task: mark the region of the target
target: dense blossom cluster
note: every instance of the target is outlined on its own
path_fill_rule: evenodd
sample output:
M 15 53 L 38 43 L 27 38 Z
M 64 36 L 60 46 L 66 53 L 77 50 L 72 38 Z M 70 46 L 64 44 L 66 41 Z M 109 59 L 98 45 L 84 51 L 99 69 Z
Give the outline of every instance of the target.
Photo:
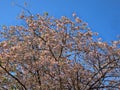
M 44 16 L 38 14 L 34 16 L 28 16 L 22 15 L 19 17 L 27 23 L 23 26 L 12 26 L 8 27 L 4 26 L 0 32 L 0 36 L 3 40 L 0 44 L 0 90 L 6 89 L 9 90 L 104 90 L 115 90 L 120 89 L 120 41 L 114 41 L 110 44 L 101 40 L 92 38 L 97 33 L 94 33 L 88 28 L 87 23 L 83 22 L 80 18 L 73 14 L 73 21 L 63 15 L 60 19 L 55 19 L 54 17 Z

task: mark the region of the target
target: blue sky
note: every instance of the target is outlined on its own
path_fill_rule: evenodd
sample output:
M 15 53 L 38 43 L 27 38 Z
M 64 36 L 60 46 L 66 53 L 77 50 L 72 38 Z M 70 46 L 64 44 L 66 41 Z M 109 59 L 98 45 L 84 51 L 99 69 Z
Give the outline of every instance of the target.
M 28 5 L 27 8 L 34 14 L 38 13 L 43 14 L 44 12 L 48 12 L 50 16 L 53 16 L 59 18 L 62 16 L 67 16 L 71 18 L 72 13 L 75 12 L 76 12 L 79 17 L 83 20 L 88 23 L 90 28 L 95 32 L 98 32 L 100 37 L 102 37 L 104 41 L 107 41 L 116 40 L 118 35 L 120 35 L 120 0 L 4 0 L 0 0 L 0 25 L 16 25 L 21 23 L 21 21 L 17 19 L 17 17 L 20 13 L 22 10 L 22 9 L 12 4 L 12 3 L 16 3 L 22 5 L 24 5 L 24 2 L 26 1 Z

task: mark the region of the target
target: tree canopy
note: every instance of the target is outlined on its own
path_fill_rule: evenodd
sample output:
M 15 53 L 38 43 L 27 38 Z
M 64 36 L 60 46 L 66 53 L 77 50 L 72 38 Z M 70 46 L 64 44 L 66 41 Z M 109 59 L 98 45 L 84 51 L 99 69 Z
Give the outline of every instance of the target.
M 62 90 L 115 90 L 120 89 L 120 40 L 116 41 L 113 41 L 109 44 L 99 39 L 93 38 L 98 34 L 91 31 L 87 24 L 83 21 L 73 12 L 73 18 L 69 19 L 68 17 L 62 16 L 61 18 L 57 19 L 53 17 L 48 16 L 48 13 L 42 16 L 38 14 L 33 16 L 27 16 L 23 14 L 19 17 L 25 22 L 25 25 L 13 26 L 3 26 L 3 28 L 0 32 L 0 37 L 4 40 L 0 44 L 0 89 L 4 90 Z

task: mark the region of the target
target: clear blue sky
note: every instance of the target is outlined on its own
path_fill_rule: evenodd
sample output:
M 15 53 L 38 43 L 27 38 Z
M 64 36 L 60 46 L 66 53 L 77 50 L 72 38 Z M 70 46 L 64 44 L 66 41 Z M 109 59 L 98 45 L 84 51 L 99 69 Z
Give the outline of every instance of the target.
M 39 13 L 41 14 L 45 12 L 48 12 L 50 16 L 53 16 L 59 18 L 64 15 L 65 16 L 71 17 L 72 13 L 75 12 L 76 12 L 79 17 L 83 20 L 88 23 L 92 30 L 92 31 L 97 32 L 98 32 L 100 37 L 102 37 L 104 41 L 107 41 L 116 40 L 117 35 L 120 35 L 120 0 L 5 0 L 0 0 L 0 25 L 16 25 L 20 23 L 21 21 L 16 19 L 20 12 L 21 12 L 21 8 L 17 7 L 18 6 L 13 6 L 12 3 L 14 2 L 18 4 L 23 5 L 24 3 L 24 1 L 26 1 L 28 4 L 27 8 L 34 14 Z

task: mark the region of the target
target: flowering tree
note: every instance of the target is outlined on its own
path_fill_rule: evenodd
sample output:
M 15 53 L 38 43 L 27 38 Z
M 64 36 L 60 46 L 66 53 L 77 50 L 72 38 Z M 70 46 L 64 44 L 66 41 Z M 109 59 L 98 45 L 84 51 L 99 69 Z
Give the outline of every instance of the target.
M 120 41 L 114 41 L 109 44 L 98 39 L 93 38 L 96 34 L 91 31 L 88 27 L 87 24 L 74 14 L 73 15 L 73 20 L 63 16 L 59 19 L 55 19 L 54 17 L 50 17 L 46 15 L 42 16 L 38 14 L 34 16 L 28 16 L 22 15 L 19 17 L 25 21 L 26 25 L 22 26 L 11 26 L 9 27 L 3 26 L 3 28 L 0 32 L 0 37 L 4 40 L 0 44 L 0 90 L 57 90 L 112 90 L 116 90 L 120 89 Z

